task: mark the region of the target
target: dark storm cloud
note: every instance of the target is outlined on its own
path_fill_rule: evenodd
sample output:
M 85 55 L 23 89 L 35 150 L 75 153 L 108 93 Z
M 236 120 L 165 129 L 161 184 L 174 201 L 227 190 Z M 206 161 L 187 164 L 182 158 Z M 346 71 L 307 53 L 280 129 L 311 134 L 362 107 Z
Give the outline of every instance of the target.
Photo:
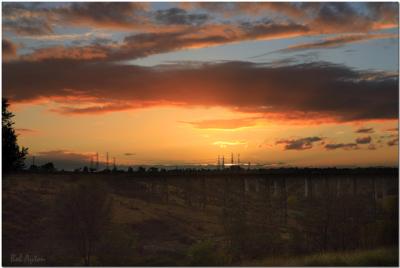
M 173 24 L 184 25 L 199 25 L 204 24 L 207 20 L 211 19 L 209 15 L 204 13 L 200 14 L 188 14 L 184 9 L 176 8 L 169 8 L 171 9 L 161 10 L 157 10 L 154 15 L 155 20 L 159 23 L 167 25 Z
M 328 150 L 344 149 L 345 150 L 354 150 L 359 149 L 356 143 L 350 143 L 342 144 L 344 143 L 340 143 L 336 144 L 326 144 L 325 147 Z
M 356 143 L 359 144 L 369 144 L 371 141 L 371 137 L 369 136 L 365 136 L 367 137 L 360 137 L 356 139 Z
M 356 129 L 355 133 L 374 133 L 374 129 L 372 128 L 361 128 L 357 130 Z
M 284 148 L 286 149 L 284 150 L 303 150 L 310 149 L 313 147 L 313 143 L 324 140 L 320 137 L 305 137 L 307 138 L 293 139 L 286 139 L 277 141 L 276 144 L 285 144 Z
M 97 62 L 84 63 L 70 60 L 51 60 L 39 62 L 8 62 L 3 64 L 3 94 L 15 101 L 31 101 L 43 98 L 61 98 L 73 97 L 78 93 L 83 96 L 90 97 L 99 102 L 99 106 L 94 105 L 81 107 L 67 107 L 64 111 L 68 113 L 94 113 L 138 108 L 156 105 L 171 104 L 213 106 L 222 106 L 241 111 L 261 113 L 269 117 L 280 115 L 287 118 L 305 119 L 330 117 L 336 121 L 347 121 L 377 119 L 398 119 L 398 82 L 397 77 L 367 74 L 344 66 L 325 63 L 319 63 L 272 67 L 267 65 L 244 62 L 232 62 L 200 64 L 195 66 L 179 65 L 164 67 L 144 67 Z

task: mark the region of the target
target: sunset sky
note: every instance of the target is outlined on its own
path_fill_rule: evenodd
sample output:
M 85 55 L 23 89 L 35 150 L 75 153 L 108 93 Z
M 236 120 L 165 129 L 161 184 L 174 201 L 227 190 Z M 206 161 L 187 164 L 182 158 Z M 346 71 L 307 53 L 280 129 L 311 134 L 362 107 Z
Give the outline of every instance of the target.
M 103 162 L 107 151 L 121 165 L 172 165 L 215 164 L 220 154 L 229 162 L 231 153 L 240 154 L 241 161 L 268 166 L 398 166 L 398 3 L 280 3 L 276 2 L 236 3 L 195 2 L 177 3 L 110 3 L 106 2 L 40 3 L 2 2 L 2 95 L 10 100 L 16 123 L 19 144 L 29 148 L 28 165 L 35 154 L 38 165 L 52 160 L 58 168 L 70 169 L 88 164 L 91 156 L 97 152 Z

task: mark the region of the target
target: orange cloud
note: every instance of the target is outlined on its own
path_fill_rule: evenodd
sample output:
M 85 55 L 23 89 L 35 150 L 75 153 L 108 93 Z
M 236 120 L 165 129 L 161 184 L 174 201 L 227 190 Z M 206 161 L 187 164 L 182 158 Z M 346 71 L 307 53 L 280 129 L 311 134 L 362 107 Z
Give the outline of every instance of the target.
M 27 135 L 34 135 L 38 133 L 38 131 L 34 129 L 22 128 L 17 128 L 15 129 L 18 134 Z
M 183 122 L 181 123 L 186 123 L 200 129 L 234 129 L 257 126 L 258 120 L 262 118 L 260 117 L 248 117 L 250 118 L 228 119 L 224 119 L 206 120 L 194 122 Z
M 338 47 L 350 43 L 354 43 L 365 42 L 369 40 L 378 39 L 389 39 L 394 38 L 398 39 L 398 34 L 346 34 L 348 35 L 337 36 L 325 39 L 321 41 L 301 44 L 293 45 L 278 51 L 285 52 L 289 52 L 302 50 L 311 49 L 331 48 Z
M 210 24 L 203 26 L 196 27 L 188 26 L 181 26 L 176 29 L 177 30 L 139 33 L 127 36 L 122 43 L 102 44 L 73 47 L 55 46 L 37 49 L 30 54 L 22 56 L 20 60 L 30 60 L 63 59 L 84 60 L 103 59 L 109 61 L 135 59 L 145 57 L 150 55 L 164 53 L 183 49 L 194 48 L 199 48 L 243 41 L 248 40 L 284 38 L 305 35 L 309 30 L 305 25 L 290 23 L 281 23 L 277 24 L 268 22 L 259 22 L 250 25 Z
M 217 141 L 212 143 L 214 144 L 212 145 L 216 145 L 222 148 L 225 148 L 229 146 L 248 145 L 247 144 L 247 142 L 243 141 Z
M 38 61 L 49 59 L 62 59 L 81 60 L 85 60 L 102 59 L 106 58 L 109 48 L 107 47 L 96 46 L 76 47 L 52 46 L 54 47 L 50 47 L 37 49 L 32 53 L 28 55 L 20 57 L 22 61 L 23 60 L 27 60 Z
M 135 31 L 118 44 L 110 40 L 102 44 L 70 47 L 54 46 L 37 49 L 30 55 L 25 55 L 22 60 L 68 59 L 81 60 L 103 59 L 111 61 L 135 59 L 151 55 L 191 48 L 199 48 L 251 40 L 264 40 L 324 34 L 351 34 L 324 40 L 320 42 L 300 45 L 288 48 L 289 50 L 338 46 L 345 43 L 360 42 L 370 39 L 387 38 L 394 38 L 396 35 L 368 34 L 370 31 L 390 27 L 397 27 L 397 13 L 392 11 L 397 7 L 390 4 L 369 4 L 364 7 L 368 12 L 362 13 L 348 3 L 201 3 L 183 4 L 191 7 L 204 9 L 211 13 L 256 14 L 262 15 L 266 11 L 286 15 L 281 19 L 269 19 L 257 17 L 245 22 L 237 19 L 223 22 L 216 20 L 207 13 L 189 13 L 182 9 L 174 7 L 160 10 L 150 10 L 148 3 L 108 3 L 104 2 L 98 3 L 74 3 L 56 8 L 37 8 L 33 9 L 21 4 L 8 3 L 4 5 L 3 14 L 3 28 L 18 34 L 33 35 L 44 35 L 48 38 L 55 34 L 52 29 L 53 25 L 87 26 L 93 28 L 117 28 L 125 31 L 130 30 Z
M 16 57 L 17 51 L 17 45 L 16 45 L 12 42 L 9 40 L 4 38 L 2 41 L 2 53 L 3 59 L 8 60 Z

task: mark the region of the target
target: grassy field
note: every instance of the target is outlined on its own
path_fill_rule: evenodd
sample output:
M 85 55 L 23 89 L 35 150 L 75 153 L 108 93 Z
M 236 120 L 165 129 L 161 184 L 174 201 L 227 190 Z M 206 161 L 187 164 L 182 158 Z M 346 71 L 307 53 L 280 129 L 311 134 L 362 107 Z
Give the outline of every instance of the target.
M 214 201 L 218 197 L 208 196 L 207 207 L 202 202 L 202 197 L 194 195 L 194 190 L 200 187 L 187 184 L 188 180 L 177 180 L 168 184 L 168 197 L 162 191 L 164 184 L 162 180 L 157 183 L 150 180 L 141 181 L 122 176 L 114 177 L 110 174 L 21 174 L 9 176 L 3 179 L 3 265 L 57 265 L 166 266 L 186 265 L 197 266 L 236 265 L 263 266 L 335 266 L 339 265 L 362 266 L 390 266 L 397 265 L 398 251 L 390 248 L 380 248 L 373 250 L 350 250 L 320 254 L 312 254 L 292 245 L 303 240 L 298 232 L 290 232 L 289 227 L 283 228 L 281 213 L 276 223 L 269 214 L 272 210 L 264 210 L 246 196 L 248 207 L 244 210 L 254 210 L 253 214 L 248 213 L 242 217 L 241 205 L 234 200 L 229 205 L 229 198 L 233 198 L 236 194 L 228 196 L 226 201 Z M 301 202 L 291 195 L 288 203 L 289 219 L 286 226 L 295 225 L 295 205 Z M 385 233 L 390 238 L 391 233 L 387 231 L 389 224 L 368 225 L 378 237 Z M 249 225 L 260 212 L 267 213 L 267 218 L 261 217 L 261 223 Z M 390 214 L 393 209 L 392 198 L 383 202 Z M 370 239 L 364 239 L 363 244 L 376 243 L 372 235 Z M 323 230 L 316 228 L 313 224 L 311 231 Z M 294 249 L 304 253 L 297 254 Z
M 398 249 L 386 248 L 379 248 L 381 249 L 365 250 L 360 250 L 344 252 L 330 252 L 310 255 L 302 256 L 281 257 L 273 258 L 268 258 L 243 264 L 247 266 L 398 266 Z

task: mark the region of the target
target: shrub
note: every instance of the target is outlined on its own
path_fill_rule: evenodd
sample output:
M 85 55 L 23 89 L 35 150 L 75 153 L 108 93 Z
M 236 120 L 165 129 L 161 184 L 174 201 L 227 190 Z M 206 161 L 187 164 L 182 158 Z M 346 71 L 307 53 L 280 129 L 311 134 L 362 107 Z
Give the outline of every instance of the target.
M 224 263 L 222 254 L 219 254 L 215 245 L 212 241 L 206 240 L 196 243 L 190 247 L 187 254 L 188 262 L 188 266 L 219 266 Z
M 91 258 L 94 254 L 96 246 L 107 227 L 111 216 L 111 201 L 104 187 L 98 183 L 92 182 L 86 182 L 72 186 L 66 189 L 62 190 L 55 202 L 56 208 L 55 214 L 56 218 L 56 225 L 59 229 L 59 233 L 65 241 L 70 242 L 72 246 L 78 250 L 80 255 L 84 260 L 84 265 L 90 265 Z

